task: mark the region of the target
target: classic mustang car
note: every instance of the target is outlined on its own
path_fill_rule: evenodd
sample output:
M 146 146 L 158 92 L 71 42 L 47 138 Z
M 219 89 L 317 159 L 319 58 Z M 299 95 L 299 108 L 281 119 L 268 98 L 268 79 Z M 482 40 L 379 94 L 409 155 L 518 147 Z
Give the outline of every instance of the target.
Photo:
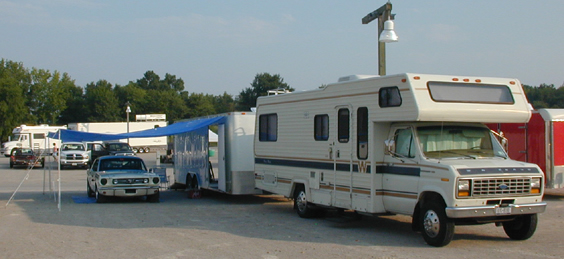
M 87 193 L 89 197 L 96 197 L 97 203 L 105 202 L 109 196 L 128 197 L 146 196 L 148 202 L 159 202 L 159 186 L 160 180 L 159 176 L 151 171 L 148 171 L 145 164 L 141 158 L 134 156 L 114 156 L 111 155 L 107 156 L 98 157 L 87 171 Z
M 10 168 L 12 168 L 19 165 L 24 166 L 30 167 L 34 166 L 43 168 L 45 162 L 44 158 L 39 156 L 30 148 L 15 148 L 12 150 L 12 154 L 10 157 Z

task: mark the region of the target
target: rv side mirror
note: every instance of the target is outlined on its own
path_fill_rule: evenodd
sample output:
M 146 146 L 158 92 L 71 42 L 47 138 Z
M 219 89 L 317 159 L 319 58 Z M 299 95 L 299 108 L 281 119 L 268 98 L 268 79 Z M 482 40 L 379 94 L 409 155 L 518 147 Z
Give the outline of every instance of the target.
M 394 149 L 395 144 L 394 140 L 390 139 L 384 141 L 386 148 L 387 153 L 392 153 Z

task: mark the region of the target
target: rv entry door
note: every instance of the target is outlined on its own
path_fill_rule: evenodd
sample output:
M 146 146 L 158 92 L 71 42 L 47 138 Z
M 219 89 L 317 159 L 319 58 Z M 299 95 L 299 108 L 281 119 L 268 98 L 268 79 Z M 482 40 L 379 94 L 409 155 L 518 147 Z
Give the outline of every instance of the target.
M 337 118 L 336 129 L 332 129 L 338 133 L 332 135 L 336 137 L 333 141 L 332 155 L 334 167 L 333 174 L 333 205 L 342 208 L 351 208 L 352 192 L 352 172 L 353 168 L 352 163 L 352 149 L 351 128 L 351 111 L 350 106 L 336 106 L 336 112 Z

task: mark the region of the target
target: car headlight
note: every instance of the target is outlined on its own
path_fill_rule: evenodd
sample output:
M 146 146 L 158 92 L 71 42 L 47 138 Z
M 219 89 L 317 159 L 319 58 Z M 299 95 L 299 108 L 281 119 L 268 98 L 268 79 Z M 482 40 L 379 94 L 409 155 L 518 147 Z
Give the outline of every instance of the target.
M 542 183 L 541 180 L 542 178 L 538 177 L 540 178 L 532 178 L 531 181 L 531 193 L 538 194 L 541 192 Z
M 100 182 L 102 185 L 106 185 L 107 183 L 107 179 L 104 178 L 100 180 Z
M 159 177 L 155 177 L 154 179 L 153 177 L 153 182 L 154 184 L 158 184 L 160 180 Z
M 471 183 L 470 185 L 470 180 L 466 179 L 460 179 L 459 181 L 458 179 L 457 191 L 458 197 L 466 197 L 470 196 L 470 189 Z
M 118 180 L 117 179 L 113 179 L 112 182 L 115 186 L 116 185 L 118 184 Z
M 143 181 L 145 184 L 149 183 L 149 179 L 148 178 L 144 178 Z

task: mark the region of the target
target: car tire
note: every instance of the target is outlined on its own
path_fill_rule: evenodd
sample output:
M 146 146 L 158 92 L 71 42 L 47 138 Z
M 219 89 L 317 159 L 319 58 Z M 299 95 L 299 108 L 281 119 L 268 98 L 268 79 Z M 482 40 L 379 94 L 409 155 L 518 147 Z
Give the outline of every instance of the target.
M 105 203 L 107 200 L 107 196 L 100 194 L 98 190 L 96 190 L 95 194 L 96 202 L 99 203 Z
M 13 168 L 14 166 L 14 165 L 11 161 L 10 164 L 10 166 L 8 167 Z
M 455 223 L 446 216 L 445 205 L 439 203 L 434 201 L 429 201 L 431 202 L 426 202 L 421 210 L 421 215 L 419 219 L 421 225 L 420 227 L 423 237 L 427 243 L 432 246 L 439 247 L 445 246 L 450 243 L 454 235 Z
M 502 223 L 504 230 L 508 237 L 514 240 L 525 240 L 531 237 L 534 233 L 536 229 L 538 220 L 537 214 L 530 214 L 526 215 L 518 216 L 515 220 Z
M 87 182 L 87 196 L 90 197 L 95 197 L 96 195 L 95 193 L 90 186 L 88 182 L 88 179 Z

